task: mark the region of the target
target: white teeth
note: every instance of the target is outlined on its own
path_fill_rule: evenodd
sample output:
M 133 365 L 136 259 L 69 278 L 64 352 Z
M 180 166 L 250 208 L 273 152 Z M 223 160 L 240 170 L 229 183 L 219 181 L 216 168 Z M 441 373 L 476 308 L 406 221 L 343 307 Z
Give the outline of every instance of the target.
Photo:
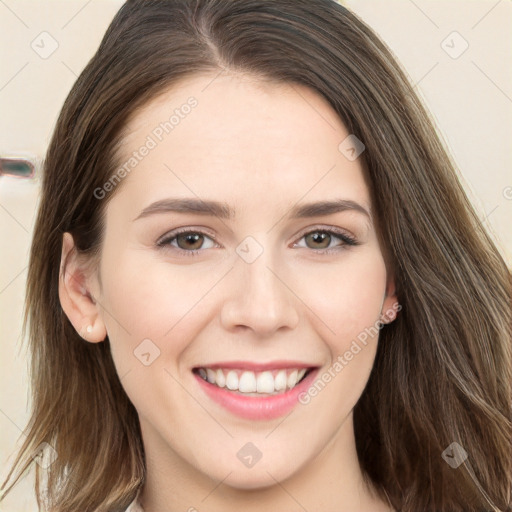
M 267 394 L 274 394 L 291 389 L 303 378 L 307 370 L 306 368 L 274 371 L 269 371 L 257 372 L 237 370 L 228 370 L 205 368 L 199 368 L 198 372 L 201 377 L 208 382 L 222 388 L 226 388 L 232 391 L 238 391 L 241 393 L 256 394 L 254 393 Z
M 231 390 L 238 390 L 239 382 L 238 376 L 236 372 L 234 371 L 229 371 L 226 377 L 226 387 Z
M 226 383 L 226 379 L 222 370 L 220 369 L 219 368 L 216 372 L 215 384 L 216 383 L 220 388 L 225 387 Z
M 297 370 L 293 370 L 288 376 L 287 381 L 287 387 L 291 389 L 292 388 L 296 385 L 297 381 L 298 372 Z
M 254 373 L 249 371 L 244 371 L 240 377 L 238 386 L 238 390 L 245 393 L 254 392 L 257 390 L 257 383 L 256 378 Z
M 206 369 L 207 375 L 207 379 L 209 383 L 215 383 L 216 381 L 216 372 L 211 369 L 207 368 L 209 369 Z
M 265 371 L 258 375 L 257 382 L 257 393 L 273 393 L 275 385 L 274 383 L 274 379 L 270 371 Z
M 274 380 L 274 385 L 275 391 L 278 391 L 285 390 L 287 385 L 287 378 L 286 371 L 284 370 L 280 370 L 277 374 Z

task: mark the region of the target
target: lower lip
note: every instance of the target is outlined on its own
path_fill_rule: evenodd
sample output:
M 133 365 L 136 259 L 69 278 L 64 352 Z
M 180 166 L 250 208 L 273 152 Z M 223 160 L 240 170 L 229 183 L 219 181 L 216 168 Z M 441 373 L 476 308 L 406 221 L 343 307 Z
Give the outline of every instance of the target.
M 270 420 L 283 416 L 292 410 L 298 403 L 298 397 L 310 387 L 319 369 L 314 369 L 297 385 L 293 388 L 281 394 L 263 397 L 245 396 L 228 390 L 209 383 L 198 375 L 194 375 L 207 396 L 233 414 L 246 419 L 257 420 Z

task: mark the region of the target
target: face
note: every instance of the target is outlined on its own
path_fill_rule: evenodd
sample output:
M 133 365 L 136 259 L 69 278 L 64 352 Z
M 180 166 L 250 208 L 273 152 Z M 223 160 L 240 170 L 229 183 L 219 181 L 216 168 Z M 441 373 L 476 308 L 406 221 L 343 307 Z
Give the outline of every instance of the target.
M 352 410 L 365 386 L 374 361 L 378 336 L 375 326 L 396 300 L 371 215 L 370 195 L 360 160 L 347 147 L 349 133 L 325 100 L 307 88 L 295 85 L 277 85 L 237 76 L 195 76 L 161 95 L 130 120 L 118 159 L 129 170 L 106 209 L 105 237 L 97 277 L 88 283 L 99 308 L 94 330 L 106 329 L 111 345 L 113 358 L 123 386 L 139 414 L 147 457 L 191 475 L 200 475 L 241 488 L 259 488 L 300 473 L 334 445 L 353 445 Z

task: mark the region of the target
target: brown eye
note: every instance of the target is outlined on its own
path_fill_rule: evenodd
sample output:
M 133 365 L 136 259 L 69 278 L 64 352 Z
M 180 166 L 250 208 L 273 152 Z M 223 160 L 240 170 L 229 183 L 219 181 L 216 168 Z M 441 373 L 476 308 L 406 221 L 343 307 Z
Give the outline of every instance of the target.
M 200 249 L 204 241 L 204 236 L 199 233 L 182 233 L 175 237 L 177 245 L 180 249 L 187 250 L 193 250 Z
M 318 232 L 313 232 L 306 235 L 305 236 L 306 243 L 307 247 L 314 249 L 324 249 L 330 246 L 332 238 L 330 234 L 325 232 L 317 231 Z
M 320 253 L 328 254 L 332 251 L 337 251 L 350 246 L 359 245 L 359 242 L 353 237 L 341 232 L 327 229 L 318 229 L 309 232 L 303 235 L 300 240 L 301 241 L 294 246 L 316 250 Z
M 194 256 L 207 249 L 215 248 L 216 244 L 213 237 L 206 234 L 200 231 L 190 230 L 183 230 L 185 231 L 171 233 L 169 234 L 159 241 L 157 241 L 157 246 L 163 248 L 174 251 L 182 255 Z

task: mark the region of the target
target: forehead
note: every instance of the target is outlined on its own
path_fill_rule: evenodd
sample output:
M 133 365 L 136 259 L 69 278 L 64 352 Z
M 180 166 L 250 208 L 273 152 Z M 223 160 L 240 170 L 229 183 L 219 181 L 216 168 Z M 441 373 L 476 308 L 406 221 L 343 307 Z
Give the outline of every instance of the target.
M 161 194 L 208 197 L 222 195 L 224 200 L 242 200 L 246 204 L 257 197 L 260 205 L 262 200 L 298 200 L 306 194 L 325 194 L 336 189 L 339 195 L 352 195 L 369 204 L 368 192 L 364 179 L 361 159 L 350 161 L 340 149 L 340 144 L 350 135 L 337 115 L 325 99 L 307 87 L 295 84 L 265 82 L 250 76 L 199 75 L 190 77 L 169 89 L 147 104 L 129 120 L 118 156 L 119 163 L 128 171 L 121 184 L 127 199 L 139 206 Z

